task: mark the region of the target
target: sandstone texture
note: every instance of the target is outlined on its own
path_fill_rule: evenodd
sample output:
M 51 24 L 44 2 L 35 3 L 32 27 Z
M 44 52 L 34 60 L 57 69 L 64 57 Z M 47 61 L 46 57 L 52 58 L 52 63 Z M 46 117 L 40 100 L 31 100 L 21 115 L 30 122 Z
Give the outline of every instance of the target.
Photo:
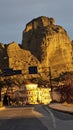
M 20 47 L 17 43 L 14 42 L 10 43 L 5 47 L 5 45 L 3 48 L 1 44 L 0 49 L 0 61 L 1 59 L 0 66 L 0 70 L 7 69 L 8 68 L 12 68 L 14 70 L 22 70 L 22 74 L 25 75 L 29 74 L 29 69 L 28 71 L 29 66 L 38 66 L 39 62 L 36 57 L 33 56 L 30 51 L 25 50 Z
M 13 42 L 12 43 L 8 45 L 7 49 L 7 53 L 9 60 L 9 67 L 14 69 L 17 70 L 15 69 L 27 70 L 25 69 L 29 67 L 27 66 L 35 66 L 39 64 L 38 60 L 36 59 L 38 58 L 36 58 L 32 55 L 30 51 L 25 50 L 21 48 L 20 47 L 17 43 Z
M 72 51 L 73 53 L 71 41 L 68 35 L 66 30 L 62 27 L 58 25 L 55 25 L 55 20 L 52 18 L 50 18 L 42 16 L 41 17 L 37 17 L 39 18 L 34 19 L 26 25 L 26 27 L 23 32 L 22 45 L 22 47 L 26 50 L 28 50 L 40 61 L 41 65 L 41 66 L 45 67 L 49 67 L 50 65 L 52 73 L 54 74 L 58 74 L 62 72 L 68 71 L 72 71 L 73 70 L 72 57 Z

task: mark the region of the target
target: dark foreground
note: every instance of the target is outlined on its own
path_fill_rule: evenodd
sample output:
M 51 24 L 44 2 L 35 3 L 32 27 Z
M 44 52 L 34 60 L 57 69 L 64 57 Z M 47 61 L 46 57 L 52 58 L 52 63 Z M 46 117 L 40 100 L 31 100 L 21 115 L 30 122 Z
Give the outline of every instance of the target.
M 50 109 L 45 106 L 41 105 L 33 105 L 35 106 L 31 106 L 16 108 L 7 108 L 4 110 L 0 111 L 0 130 L 17 130 L 15 129 L 20 130 L 55 130 L 53 129 L 58 130 L 73 130 L 73 115 L 72 115 L 65 113 L 58 112 Z

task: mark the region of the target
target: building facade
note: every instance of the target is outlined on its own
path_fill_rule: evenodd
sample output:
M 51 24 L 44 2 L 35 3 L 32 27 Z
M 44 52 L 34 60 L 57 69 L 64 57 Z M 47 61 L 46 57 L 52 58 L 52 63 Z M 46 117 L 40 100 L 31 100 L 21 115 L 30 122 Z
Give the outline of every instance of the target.
M 25 104 L 49 104 L 50 103 L 52 99 L 51 98 L 51 89 L 49 88 L 40 88 L 39 89 L 38 84 L 28 83 L 30 84 L 25 84 L 25 87 L 21 89 L 18 91 L 19 95 L 19 99 L 21 102 L 21 99 L 24 103 Z

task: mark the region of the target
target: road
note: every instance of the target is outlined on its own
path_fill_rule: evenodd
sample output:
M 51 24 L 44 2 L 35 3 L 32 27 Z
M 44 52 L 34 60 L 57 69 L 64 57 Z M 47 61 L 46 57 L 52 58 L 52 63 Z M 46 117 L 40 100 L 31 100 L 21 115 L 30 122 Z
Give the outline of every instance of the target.
M 10 107 L 5 109 L 5 110 L 0 111 L 0 130 L 55 130 L 53 129 L 58 130 L 73 130 L 73 115 L 71 115 L 69 114 L 56 111 L 50 109 L 45 106 L 41 105 L 33 105 L 35 106 L 31 106 L 11 108 Z

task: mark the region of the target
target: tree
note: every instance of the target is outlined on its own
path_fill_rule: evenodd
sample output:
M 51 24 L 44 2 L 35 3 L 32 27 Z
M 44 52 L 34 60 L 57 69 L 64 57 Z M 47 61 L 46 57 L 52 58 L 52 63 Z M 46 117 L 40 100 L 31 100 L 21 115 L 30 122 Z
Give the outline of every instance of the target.
M 66 79 L 68 80 L 64 81 L 64 85 L 61 85 L 56 87 L 59 92 L 60 92 L 61 96 L 61 102 L 64 102 L 73 103 L 73 81 L 70 79 Z

